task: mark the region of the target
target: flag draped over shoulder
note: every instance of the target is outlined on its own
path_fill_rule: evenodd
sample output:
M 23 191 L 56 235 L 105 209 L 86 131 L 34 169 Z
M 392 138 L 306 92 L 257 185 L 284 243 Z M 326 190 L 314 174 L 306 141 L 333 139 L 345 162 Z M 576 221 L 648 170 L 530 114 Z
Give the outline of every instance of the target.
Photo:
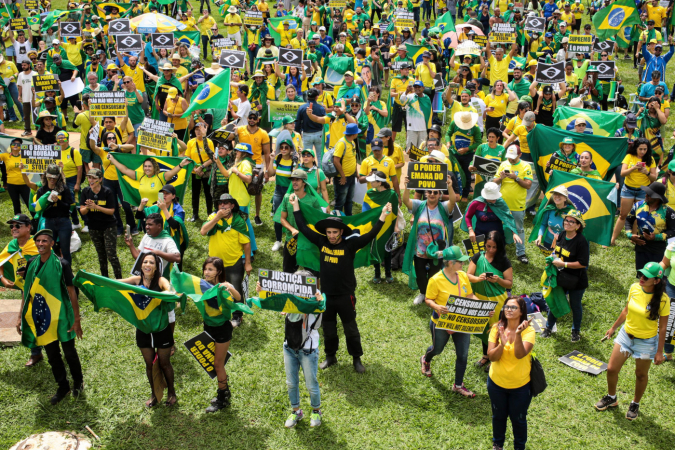
M 147 159 L 151 159 L 157 162 L 161 172 L 169 171 L 179 164 L 185 158 L 179 157 L 168 157 L 139 155 L 124 153 L 112 153 L 116 160 L 126 167 L 136 172 L 137 179 L 133 180 L 126 176 L 116 169 L 118 174 L 121 189 L 125 201 L 134 206 L 140 206 L 141 196 L 139 190 L 140 185 L 139 178 L 144 175 L 142 165 Z M 177 173 L 171 180 L 166 180 L 167 184 L 171 184 L 175 187 L 177 195 L 179 199 L 184 199 L 185 192 L 190 175 L 194 167 L 194 162 L 191 162 Z
M 246 300 L 246 304 L 250 307 L 254 305 L 261 309 L 294 314 L 305 314 L 320 313 L 325 311 L 325 298 L 318 303 L 314 298 L 308 299 L 301 298 L 290 294 L 277 294 L 264 299 L 257 297 L 250 298 Z
M 200 31 L 174 31 L 173 34 L 175 39 L 182 43 L 188 44 L 189 46 L 196 45 L 198 46 L 201 45 L 200 38 Z
M 628 148 L 628 142 L 626 138 L 605 137 L 578 133 L 547 126 L 535 126 L 533 130 L 528 133 L 527 138 L 528 143 L 538 179 L 541 186 L 546 190 L 550 174 L 544 172 L 547 163 L 553 153 L 559 149 L 559 145 L 566 136 L 572 138 L 576 144 L 576 152 L 580 154 L 584 151 L 589 151 L 593 156 L 592 169 L 597 170 L 603 179 L 608 180 L 613 176 L 612 170 L 619 165 L 625 156 Z
M 436 19 L 434 26 L 441 27 L 442 33 L 446 33 L 450 31 L 456 31 L 452 15 L 449 11 L 444 14 Z
M 131 285 L 80 270 L 77 274 L 73 282 L 93 304 L 95 311 L 99 312 L 101 308 L 108 308 L 120 315 L 121 317 L 144 333 L 151 333 L 160 331 L 168 326 L 168 314 L 172 307 L 172 303 L 180 303 L 183 311 L 185 310 L 186 294 L 169 292 L 152 291 L 144 287 Z
M 557 269 L 552 263 L 554 257 L 549 255 L 546 259 L 546 267 L 541 278 L 542 293 L 548 306 L 549 306 L 550 312 L 554 314 L 557 319 L 571 312 L 571 310 L 564 291 L 561 287 L 557 285 Z
M 178 205 L 172 203 L 167 206 L 170 218 L 171 216 L 180 225 L 180 229 L 172 229 L 163 211 L 156 205 L 151 206 L 144 209 L 146 217 L 153 213 L 157 213 L 163 216 L 164 222 L 164 231 L 169 233 L 176 244 L 176 246 L 184 252 L 189 244 L 189 236 L 183 220 L 174 214 L 176 207 L 182 209 L 179 203 Z
M 182 117 L 185 118 L 190 116 L 193 111 L 202 109 L 221 108 L 229 102 L 230 98 L 230 68 L 225 68 L 221 73 L 205 83 L 201 85 L 201 89 L 195 93 L 191 100 L 189 108 L 185 112 Z
M 414 45 L 406 43 L 407 53 L 408 57 L 412 58 L 413 65 L 417 66 L 416 65 L 423 62 L 422 54 L 426 51 L 429 51 L 429 48 L 425 46 Z
M 227 290 L 219 285 L 213 285 L 200 278 L 180 271 L 175 264 L 171 272 L 171 283 L 176 291 L 184 293 L 192 300 L 202 316 L 206 325 L 213 326 L 219 326 L 230 320 L 232 311 L 240 311 L 249 314 L 254 314 L 249 306 L 244 303 L 235 303 L 230 294 Z
M 16 288 L 22 290 L 24 285 L 24 280 L 21 276 L 16 276 L 16 269 L 23 267 L 36 255 L 38 255 L 38 251 L 33 239 L 31 237 L 26 243 L 23 248 L 20 248 L 17 239 L 13 239 L 3 250 L 0 254 L 0 266 L 3 267 L 3 277 L 15 284 Z
M 615 35 L 624 27 L 630 25 L 641 24 L 640 15 L 634 0 L 617 0 L 594 14 L 592 21 L 599 39 L 605 40 Z
M 579 118 L 584 119 L 587 125 L 586 130 L 591 132 L 594 136 L 614 137 L 615 132 L 623 126 L 625 116 L 616 112 L 606 111 L 597 111 L 579 108 L 564 106 L 555 108 L 553 120 L 554 126 L 563 130 L 574 131 L 574 127 L 575 121 Z
M 286 16 L 278 18 L 269 18 L 268 30 L 271 36 L 274 38 L 275 44 L 278 48 L 281 44 L 281 37 L 277 30 L 282 24 L 286 19 L 290 21 L 289 29 L 294 29 L 301 28 L 302 25 L 301 18 L 296 17 L 288 15 L 290 16 Z
M 22 313 L 22 345 L 31 348 L 47 345 L 55 341 L 66 342 L 75 338 L 75 332 L 69 331 L 74 323 L 74 316 L 67 289 L 63 280 L 62 264 L 53 252 L 43 265 L 35 263 L 29 266 L 25 277 L 24 306 Z

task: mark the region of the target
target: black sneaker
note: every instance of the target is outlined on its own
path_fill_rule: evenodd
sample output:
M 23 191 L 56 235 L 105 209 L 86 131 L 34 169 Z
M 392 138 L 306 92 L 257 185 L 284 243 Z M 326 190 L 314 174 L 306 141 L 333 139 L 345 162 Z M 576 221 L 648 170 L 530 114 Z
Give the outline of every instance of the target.
M 525 264 L 529 264 L 529 260 L 526 255 L 519 255 L 521 256 L 517 256 L 517 260 L 518 259 L 520 263 Z
M 254 224 L 255 226 L 259 226 L 263 225 L 263 223 L 259 216 L 255 216 L 254 220 Z
M 635 403 L 636 402 L 631 402 L 631 403 L 628 410 L 626 414 L 626 419 L 630 420 L 634 420 L 638 417 L 639 413 L 639 404 Z
M 58 389 L 55 395 L 50 398 L 50 401 L 51 405 L 55 405 L 65 398 L 70 391 L 69 387 L 65 389 Z
M 542 338 L 547 338 L 551 336 L 552 334 L 552 333 L 551 329 L 547 328 L 544 328 L 541 333 L 540 336 Z
M 76 398 L 81 397 L 79 396 L 83 394 L 84 386 L 82 382 L 79 386 L 74 386 L 72 390 L 72 395 Z
M 578 331 L 574 330 L 572 330 L 571 333 L 571 342 L 579 342 L 580 340 L 580 334 Z
M 598 411 L 603 411 L 607 409 L 608 408 L 613 408 L 618 406 L 618 402 L 616 397 L 614 398 L 610 397 L 609 395 L 605 395 L 601 400 L 597 402 L 594 406 Z

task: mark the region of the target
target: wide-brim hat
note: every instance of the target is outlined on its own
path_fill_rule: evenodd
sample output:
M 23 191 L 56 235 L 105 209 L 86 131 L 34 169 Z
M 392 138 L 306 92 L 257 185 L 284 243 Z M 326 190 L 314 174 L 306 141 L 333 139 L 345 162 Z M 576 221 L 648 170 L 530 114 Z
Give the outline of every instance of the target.
M 652 183 L 648 186 L 641 186 L 640 188 L 648 195 L 652 198 L 658 199 L 665 203 L 669 202 L 665 195 L 666 193 L 666 186 L 658 181 Z
M 585 226 L 585 222 L 582 216 L 581 212 L 575 209 L 573 209 L 562 215 L 563 219 L 567 217 L 571 217 L 578 221 L 584 228 Z
M 172 64 L 167 62 L 161 68 L 162 71 L 167 70 L 177 71 L 179 69 L 175 67 Z
M 340 217 L 331 216 L 331 217 L 326 218 L 319 221 L 315 224 L 315 229 L 320 233 L 325 235 L 328 228 L 336 228 L 343 231 L 342 237 L 346 237 L 352 234 L 353 230 L 345 223 L 344 223 Z
M 222 194 L 219 198 L 215 200 L 215 206 L 218 207 L 219 203 L 226 202 L 228 201 L 233 203 L 234 205 L 233 212 L 238 212 L 239 210 L 239 205 L 238 201 L 231 195 L 229 194 Z
M 212 75 L 215 75 L 223 71 L 224 69 L 217 63 L 213 62 L 210 68 L 205 69 L 205 72 Z
M 56 116 L 49 113 L 50 112 L 46 110 L 41 112 L 40 113 L 37 119 L 37 123 L 41 124 L 42 125 L 44 118 L 50 118 L 54 119 L 58 118 Z
M 233 5 L 231 5 L 228 9 L 227 11 L 230 13 L 235 14 L 237 13 L 237 8 Z
M 564 145 L 574 145 L 576 148 L 576 144 L 574 141 L 571 137 L 565 137 L 559 144 L 559 148 L 562 149 Z
M 472 129 L 476 124 L 478 120 L 478 114 L 474 112 L 466 111 L 460 111 L 455 114 L 453 118 L 456 125 L 461 129 L 466 131 Z

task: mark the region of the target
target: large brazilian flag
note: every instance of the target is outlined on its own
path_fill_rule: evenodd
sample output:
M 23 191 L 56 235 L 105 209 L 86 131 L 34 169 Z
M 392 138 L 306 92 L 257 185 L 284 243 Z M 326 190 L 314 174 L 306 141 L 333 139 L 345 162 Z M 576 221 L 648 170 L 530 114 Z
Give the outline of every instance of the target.
M 185 118 L 189 117 L 193 111 L 204 109 L 221 109 L 228 104 L 230 97 L 230 68 L 228 67 L 219 74 L 199 87 L 195 92 L 191 100 L 189 108 L 185 112 L 182 117 Z
M 593 17 L 593 24 L 596 30 L 597 35 L 601 40 L 605 40 L 615 35 L 626 26 L 633 25 L 641 23 L 639 12 L 634 0 L 617 0 L 599 11 Z
M 553 120 L 555 127 L 565 130 L 574 131 L 575 121 L 580 118 L 585 120 L 586 124 L 586 134 L 591 134 L 597 136 L 610 137 L 614 137 L 615 132 L 622 127 L 625 117 L 621 114 L 608 111 L 598 111 L 562 106 L 555 109 Z
M 406 45 L 408 57 L 412 59 L 414 67 L 418 64 L 423 62 L 422 54 L 426 51 L 429 51 L 429 48 L 425 46 L 414 45 L 410 44 L 404 44 Z
M 174 31 L 173 34 L 175 39 L 182 43 L 185 43 L 190 46 L 194 45 L 201 46 L 200 31 Z

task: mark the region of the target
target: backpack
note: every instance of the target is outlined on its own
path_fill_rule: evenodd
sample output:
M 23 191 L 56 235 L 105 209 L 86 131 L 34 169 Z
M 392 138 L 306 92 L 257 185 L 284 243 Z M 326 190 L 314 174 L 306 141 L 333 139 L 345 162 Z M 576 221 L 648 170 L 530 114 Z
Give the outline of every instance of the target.
M 335 149 L 334 147 L 323 154 L 322 161 L 322 169 L 324 173 L 327 178 L 331 178 L 339 176 L 339 173 L 334 164 L 333 160 Z M 344 157 L 344 152 L 340 159 L 341 164 Z
M 264 174 L 262 168 L 252 168 L 252 178 L 250 183 L 246 186 L 248 194 L 252 196 L 256 196 L 262 193 L 263 187 L 265 181 Z

